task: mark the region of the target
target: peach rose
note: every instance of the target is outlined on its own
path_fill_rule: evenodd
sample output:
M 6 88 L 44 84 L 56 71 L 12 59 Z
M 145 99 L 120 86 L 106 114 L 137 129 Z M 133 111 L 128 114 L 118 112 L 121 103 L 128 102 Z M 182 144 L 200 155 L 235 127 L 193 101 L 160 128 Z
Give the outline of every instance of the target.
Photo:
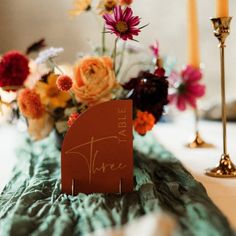
M 111 57 L 86 57 L 81 60 L 75 67 L 74 72 L 75 76 L 74 77 L 73 91 L 75 94 L 77 100 L 90 106 L 94 105 L 111 100 L 112 98 L 112 89 L 117 85 L 115 75 L 113 68 L 113 63 Z

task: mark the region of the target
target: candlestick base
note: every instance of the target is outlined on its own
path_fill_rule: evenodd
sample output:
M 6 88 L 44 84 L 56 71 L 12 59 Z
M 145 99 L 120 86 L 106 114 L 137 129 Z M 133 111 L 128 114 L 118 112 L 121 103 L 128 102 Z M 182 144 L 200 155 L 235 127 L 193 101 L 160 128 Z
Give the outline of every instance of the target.
M 212 169 L 207 169 L 205 173 L 209 176 L 211 177 L 226 178 L 236 177 L 236 168 L 230 159 L 229 155 L 227 154 L 223 154 L 221 158 L 220 162 L 218 166 Z
M 199 132 L 196 132 L 196 135 L 194 139 L 191 143 L 186 144 L 186 147 L 193 149 L 200 148 L 214 148 L 214 145 L 209 143 L 205 142 L 200 135 Z

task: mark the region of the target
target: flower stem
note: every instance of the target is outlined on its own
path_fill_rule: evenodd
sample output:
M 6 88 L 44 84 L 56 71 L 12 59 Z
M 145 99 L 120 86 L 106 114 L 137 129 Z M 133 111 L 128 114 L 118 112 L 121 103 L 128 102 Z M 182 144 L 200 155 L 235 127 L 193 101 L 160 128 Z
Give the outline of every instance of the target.
M 76 101 L 74 93 L 70 90 L 69 92 L 72 99 L 73 104 L 76 106 L 77 105 L 77 101 Z
M 114 65 L 113 68 L 115 72 L 116 70 L 116 64 L 117 50 L 117 46 L 118 38 L 116 38 L 115 41 L 114 48 L 112 54 L 112 56 L 111 56 L 113 60 Z
M 119 66 L 116 72 L 116 76 L 119 74 L 121 69 L 124 62 L 125 49 L 126 47 L 126 41 L 123 45 L 120 59 Z
M 197 106 L 194 110 L 195 116 L 195 132 L 198 133 L 199 131 L 199 114 Z
M 102 55 L 104 55 L 106 51 L 106 43 L 105 28 L 105 24 L 103 25 L 102 40 Z
M 86 110 L 87 106 L 85 104 L 81 104 L 79 107 L 80 113 Z
M 49 58 L 48 60 L 54 72 L 55 68 L 59 70 L 58 71 L 63 75 L 64 73 L 61 69 L 54 61 L 52 58 Z

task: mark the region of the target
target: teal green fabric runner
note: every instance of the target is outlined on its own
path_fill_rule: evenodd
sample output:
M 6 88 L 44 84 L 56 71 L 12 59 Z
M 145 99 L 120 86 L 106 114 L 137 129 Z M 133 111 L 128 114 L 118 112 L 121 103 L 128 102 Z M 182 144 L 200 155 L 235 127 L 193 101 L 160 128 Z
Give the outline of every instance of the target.
M 34 236 L 49 235 L 59 236 L 64 235 L 85 235 L 98 229 L 122 225 L 142 216 L 154 212 L 164 212 L 171 215 L 177 220 L 179 228 L 175 235 L 229 236 L 234 234 L 227 220 L 209 198 L 203 186 L 192 177 L 175 157 L 161 146 L 150 134 L 144 137 L 135 137 L 134 143 L 135 149 L 134 154 L 135 166 L 134 171 L 135 187 L 133 193 L 120 195 L 93 194 L 89 195 L 81 194 L 74 197 L 60 193 L 60 154 L 55 145 L 53 133 L 49 138 L 33 144 L 30 139 L 26 139 L 25 144 L 17 151 L 18 163 L 14 170 L 13 177 L 0 196 L 0 235 L 7 236 L 30 235 Z

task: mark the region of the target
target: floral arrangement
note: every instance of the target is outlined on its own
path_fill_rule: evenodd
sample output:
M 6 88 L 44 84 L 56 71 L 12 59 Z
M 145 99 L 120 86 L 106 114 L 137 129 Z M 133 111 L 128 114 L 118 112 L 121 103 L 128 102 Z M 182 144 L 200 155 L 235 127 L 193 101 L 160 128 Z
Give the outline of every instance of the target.
M 114 99 L 132 99 L 134 107 L 133 122 L 134 130 L 141 135 L 146 135 L 160 119 L 163 113 L 164 107 L 168 102 L 168 82 L 159 55 L 159 45 L 156 43 L 150 47 L 153 53 L 149 63 L 147 64 L 150 70 L 141 71 L 137 77 L 124 82 L 117 78 L 122 77 L 121 71 L 125 71 L 123 62 L 126 52 L 132 52 L 135 50 L 128 46 L 127 41 L 136 41 L 136 38 L 145 26 L 140 26 L 140 17 L 134 15 L 132 9 L 128 6 L 133 2 L 130 0 L 101 0 L 98 6 L 99 13 L 104 21 L 102 44 L 92 55 L 87 55 L 77 60 L 72 69 L 63 67 L 56 64 L 55 59 L 59 54 L 63 52 L 63 48 L 51 48 L 41 51 L 36 59 L 32 61 L 20 52 L 14 51 L 9 52 L 2 56 L 0 60 L 0 85 L 1 89 L 8 92 L 12 91 L 16 93 L 16 99 L 11 102 L 11 104 L 17 104 L 17 108 L 27 121 L 29 134 L 36 140 L 44 138 L 54 129 L 60 134 L 64 134 L 79 116 L 90 107 Z M 75 0 L 74 7 L 70 12 L 71 15 L 78 15 L 91 9 L 91 0 Z M 35 51 L 41 50 L 45 45 L 45 41 L 41 40 L 31 45 L 27 50 L 28 54 Z M 106 46 L 106 36 L 108 33 L 114 35 L 114 46 L 111 51 Z M 32 65 L 38 67 L 47 64 L 49 69 L 42 73 L 33 71 Z M 121 42 L 123 43 L 121 49 L 117 46 Z M 7 104 L 1 98 L 0 104 Z

